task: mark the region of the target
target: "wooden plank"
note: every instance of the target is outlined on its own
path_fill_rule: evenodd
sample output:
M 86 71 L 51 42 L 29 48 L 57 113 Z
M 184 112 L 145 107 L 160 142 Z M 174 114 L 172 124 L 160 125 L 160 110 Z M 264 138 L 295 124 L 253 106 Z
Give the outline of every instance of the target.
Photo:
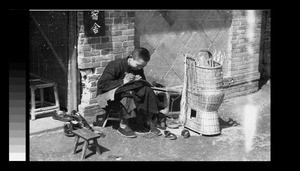
M 59 109 L 59 106 L 51 106 L 47 107 L 39 108 L 33 110 L 33 113 L 37 114 L 38 112 L 42 112 L 46 111 Z
M 52 51 L 59 64 L 64 72 L 65 73 L 67 73 L 67 70 L 63 63 L 61 59 L 56 52 L 51 43 L 44 32 L 43 31 L 42 29 L 35 18 L 31 13 L 30 15 L 38 29 L 42 35 L 45 40 Z
M 47 83 L 47 84 L 33 85 L 29 86 L 36 89 L 37 88 L 41 89 L 42 88 L 48 88 L 53 87 L 57 84 L 55 83 Z
M 42 82 L 49 83 L 53 83 L 53 81 L 46 78 L 40 76 L 33 73 L 30 73 L 30 79 L 32 77 L 40 79 Z
M 78 100 L 78 80 L 77 82 L 78 76 L 77 77 L 78 73 L 77 67 L 78 68 L 77 64 L 76 45 L 76 12 L 69 12 L 69 56 L 68 63 L 69 61 L 68 70 L 68 98 L 67 103 L 68 113 L 71 113 L 72 110 L 77 110 Z
M 41 114 L 48 113 L 58 110 L 58 107 L 57 109 L 53 109 L 40 111 L 38 112 L 34 112 L 35 115 Z
M 45 101 L 43 103 L 44 105 L 42 106 L 47 106 L 45 105 L 50 106 L 54 106 L 55 104 L 56 103 Z M 41 101 L 37 101 L 35 102 L 36 106 L 42 105 L 42 102 Z M 30 104 L 31 104 L 31 103 L 30 102 Z
M 31 91 L 31 109 L 30 113 L 32 121 L 33 120 L 35 120 L 35 111 L 34 113 L 35 107 L 35 90 L 34 89 L 30 89 Z
M 74 130 L 71 132 L 77 135 L 86 140 L 90 140 L 92 139 L 101 137 L 102 136 L 98 134 L 93 132 L 90 130 L 84 128 L 80 129 Z
M 31 79 L 28 81 L 32 82 L 43 81 L 40 79 Z

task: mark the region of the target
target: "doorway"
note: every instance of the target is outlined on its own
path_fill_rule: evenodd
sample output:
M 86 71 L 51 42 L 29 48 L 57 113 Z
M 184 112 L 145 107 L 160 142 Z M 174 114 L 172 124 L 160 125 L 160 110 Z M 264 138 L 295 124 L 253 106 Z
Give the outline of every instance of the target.
M 59 102 L 61 110 L 67 110 L 71 106 L 76 110 L 77 106 L 71 104 L 77 103 L 78 96 L 77 89 L 77 78 L 78 70 L 74 63 L 76 64 L 76 34 L 77 36 L 76 27 L 76 12 L 64 11 L 30 11 L 30 66 L 29 73 L 56 83 L 58 91 Z M 45 92 L 45 97 L 50 101 L 54 101 L 54 96 L 48 95 Z

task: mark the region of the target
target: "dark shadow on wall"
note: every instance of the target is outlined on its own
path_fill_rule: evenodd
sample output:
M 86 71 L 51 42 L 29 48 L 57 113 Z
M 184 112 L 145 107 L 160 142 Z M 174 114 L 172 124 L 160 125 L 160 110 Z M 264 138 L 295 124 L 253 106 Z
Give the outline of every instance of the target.
M 148 10 L 150 11 L 136 12 L 135 17 L 135 39 L 134 45 L 138 47 L 140 46 L 140 34 L 153 34 L 174 32 L 185 31 L 203 31 L 205 28 L 207 31 L 212 30 L 219 28 L 225 28 L 229 29 L 232 23 L 233 15 L 232 10 L 179 10 L 175 11 L 175 10 L 170 11 L 162 10 Z M 163 24 L 161 23 L 156 23 L 153 21 L 159 22 L 158 16 L 161 16 L 168 25 L 161 26 L 155 26 L 151 24 Z M 168 28 L 162 28 L 166 26 Z
M 271 56 L 270 51 L 270 28 L 271 26 L 269 20 L 271 16 L 270 17 L 270 12 L 269 10 L 267 11 L 262 11 L 261 30 L 261 39 L 259 55 L 259 70 L 261 77 L 260 75 L 259 86 L 259 90 L 264 84 L 268 83 L 267 82 L 270 78 L 270 60 Z
M 191 51 L 193 53 L 201 50 L 201 47 L 209 43 L 214 42 L 214 48 L 218 48 L 220 46 L 224 46 L 224 44 L 221 40 L 225 37 L 218 33 L 226 34 L 232 24 L 233 16 L 233 11 L 229 10 L 153 10 L 149 11 L 136 11 L 135 18 L 135 34 L 134 47 L 144 47 L 148 49 L 151 55 L 157 50 L 157 54 L 163 54 L 170 49 L 166 49 L 163 45 L 159 46 L 157 41 L 162 41 L 162 35 L 171 35 L 170 40 L 175 42 L 174 47 L 179 47 L 177 43 L 183 43 L 185 47 L 192 38 L 200 45 L 189 44 L 189 47 L 182 50 Z M 152 82 L 155 81 L 161 83 L 165 82 L 164 78 L 157 78 L 153 75 L 145 73 L 148 81 Z M 174 55 L 168 55 L 168 53 L 163 57 L 162 61 L 173 61 Z M 179 66 L 172 66 L 167 63 L 164 67 L 169 68 L 178 68 L 176 75 L 181 75 Z M 151 69 L 157 72 L 163 70 L 161 66 L 154 65 Z M 212 36 L 215 32 L 220 37 L 210 40 L 205 36 Z M 176 42 L 173 36 L 175 34 L 181 41 Z M 173 82 L 179 81 L 177 77 L 173 79 Z M 172 78 L 170 78 L 168 83 L 172 82 Z M 194 34 L 194 32 L 198 32 L 200 34 Z M 168 74 L 163 72 L 159 74 Z M 156 58 L 157 61 L 162 60 Z M 153 35 L 151 36 L 144 36 L 146 35 Z

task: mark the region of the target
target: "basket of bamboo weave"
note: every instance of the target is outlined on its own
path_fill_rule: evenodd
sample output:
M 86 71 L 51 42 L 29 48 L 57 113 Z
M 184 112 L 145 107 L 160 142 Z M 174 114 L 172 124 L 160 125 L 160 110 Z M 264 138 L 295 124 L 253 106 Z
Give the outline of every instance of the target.
M 212 135 L 219 134 L 220 130 L 218 116 L 218 109 L 223 101 L 224 97 L 224 93 L 222 87 L 223 84 L 222 67 L 218 62 L 212 60 L 212 54 L 206 50 L 200 51 L 208 54 L 208 58 L 197 59 L 192 56 L 186 57 L 186 75 L 187 79 L 186 86 L 186 115 L 185 122 L 184 126 L 189 128 L 195 131 L 205 135 Z

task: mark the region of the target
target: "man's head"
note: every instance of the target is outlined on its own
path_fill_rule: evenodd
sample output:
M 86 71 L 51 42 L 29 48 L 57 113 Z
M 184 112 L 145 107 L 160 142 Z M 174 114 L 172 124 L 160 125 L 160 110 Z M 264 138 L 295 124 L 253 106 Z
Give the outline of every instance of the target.
M 128 60 L 130 66 L 135 70 L 141 69 L 145 67 L 150 59 L 150 54 L 148 50 L 144 48 L 140 47 L 138 48 L 136 48 L 132 53 Z

